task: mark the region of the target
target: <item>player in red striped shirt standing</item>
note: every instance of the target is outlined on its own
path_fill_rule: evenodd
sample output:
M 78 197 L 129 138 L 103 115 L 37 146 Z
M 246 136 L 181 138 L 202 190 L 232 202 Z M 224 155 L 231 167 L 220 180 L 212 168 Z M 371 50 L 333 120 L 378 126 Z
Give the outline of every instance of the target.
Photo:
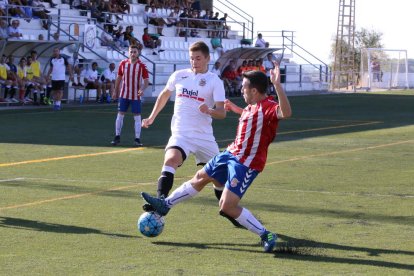
M 129 48 L 129 58 L 121 61 L 119 65 L 117 78 L 115 84 L 115 88 L 113 98 L 115 99 L 119 98 L 118 105 L 118 112 L 115 124 L 115 137 L 111 143 L 114 147 L 119 144 L 125 114 L 130 106 L 134 117 L 135 127 L 135 135 L 134 146 L 140 147 L 142 144 L 140 139 L 141 129 L 141 97 L 143 96 L 144 90 L 149 86 L 149 74 L 145 64 L 140 61 L 139 57 L 141 50 L 140 46 L 136 45 L 131 45 Z
M 289 101 L 280 83 L 279 65 L 275 63 L 275 68 L 271 70 L 271 81 L 275 88 L 278 98 L 278 103 L 270 96 L 266 95 L 268 80 L 265 73 L 258 71 L 250 71 L 243 73 L 242 92 L 245 101 L 248 105 L 244 109 L 227 100 L 225 102 L 225 109 L 241 115 L 239 121 L 236 137 L 233 143 L 229 145 L 225 151 L 212 158 L 202 169 L 197 172 L 193 178 L 183 184 L 175 190 L 166 199 L 153 197 L 146 193 L 142 193 L 143 198 L 160 216 L 165 216 L 173 206 L 198 194 L 208 183 L 212 182 L 217 186 L 224 186 L 224 190 L 219 203 L 220 211 L 233 218 L 243 226 L 260 237 L 265 252 L 272 252 L 276 244 L 277 236 L 265 228 L 254 216 L 249 210 L 239 205 L 241 199 L 256 177 L 264 168 L 270 143 L 274 140 L 279 120 L 290 117 L 292 112 Z

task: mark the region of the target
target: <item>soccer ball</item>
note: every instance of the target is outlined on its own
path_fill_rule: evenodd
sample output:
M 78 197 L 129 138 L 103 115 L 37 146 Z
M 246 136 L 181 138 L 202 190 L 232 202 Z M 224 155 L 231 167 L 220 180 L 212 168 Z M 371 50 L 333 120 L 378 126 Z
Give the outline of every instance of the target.
M 164 221 L 164 217 L 161 216 L 154 212 L 144 212 L 139 218 L 137 224 L 137 226 L 139 230 L 144 236 L 149 237 L 155 237 L 161 234 L 163 230 L 165 222 Z

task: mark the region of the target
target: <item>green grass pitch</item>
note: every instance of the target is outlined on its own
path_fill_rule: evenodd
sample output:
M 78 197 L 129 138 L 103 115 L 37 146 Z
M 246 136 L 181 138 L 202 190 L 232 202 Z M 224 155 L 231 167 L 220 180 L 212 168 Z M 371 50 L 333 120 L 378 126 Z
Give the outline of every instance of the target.
M 280 124 L 276 141 L 271 144 L 266 169 L 255 181 L 241 202 L 260 219 L 269 230 L 277 232 L 279 236 L 278 246 L 273 254 L 263 253 L 257 236 L 245 230 L 236 229 L 218 214 L 218 205 L 210 185 L 193 199 L 178 205 L 169 213 L 163 233 L 158 238 L 146 238 L 139 233 L 136 226 L 143 202 L 139 195 L 141 191 L 155 193 L 165 146 L 170 134 L 170 122 L 173 106 L 170 102 L 151 128 L 142 130 L 143 148 L 133 148 L 133 120 L 130 114 L 125 117 L 121 146 L 110 148 L 109 143 L 113 137 L 116 105 L 86 106 L 65 106 L 60 113 L 48 109 L 0 110 L 0 275 L 345 275 L 414 275 L 414 90 L 387 92 L 343 94 L 290 97 L 294 116 Z M 238 116 L 229 113 L 227 119 L 214 121 L 215 135 L 222 149 L 234 139 Z M 191 156 L 177 172 L 174 187 L 189 179 L 196 172 L 195 161 Z M 154 104 L 143 105 L 143 116 L 147 116 Z

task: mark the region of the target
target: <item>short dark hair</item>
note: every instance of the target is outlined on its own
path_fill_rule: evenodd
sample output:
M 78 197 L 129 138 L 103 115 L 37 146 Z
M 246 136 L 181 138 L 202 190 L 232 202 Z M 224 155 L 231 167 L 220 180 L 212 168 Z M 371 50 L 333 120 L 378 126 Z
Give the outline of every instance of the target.
M 196 51 L 201 51 L 205 56 L 209 56 L 210 52 L 210 50 L 208 46 L 205 42 L 201 41 L 198 41 L 189 46 L 189 51 L 193 52 Z
M 243 73 L 242 76 L 247 79 L 248 79 L 250 83 L 249 86 L 251 88 L 255 88 L 262 94 L 266 94 L 266 93 L 268 86 L 268 79 L 265 73 L 255 70 L 251 70 L 253 71 L 248 71 Z

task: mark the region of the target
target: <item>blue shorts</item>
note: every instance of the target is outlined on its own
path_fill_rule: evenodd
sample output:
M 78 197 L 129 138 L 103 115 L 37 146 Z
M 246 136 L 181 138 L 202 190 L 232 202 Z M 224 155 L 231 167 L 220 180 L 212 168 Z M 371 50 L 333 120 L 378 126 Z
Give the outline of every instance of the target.
M 135 114 L 140 114 L 141 112 L 141 100 L 132 100 L 123 98 L 119 98 L 118 107 L 118 111 L 121 112 L 127 112 L 128 109 L 131 104 L 131 112 Z
M 204 169 L 208 175 L 216 180 L 238 196 L 242 198 L 244 194 L 253 181 L 259 173 L 258 171 L 247 167 L 240 163 L 237 158 L 227 151 L 225 151 L 212 158 L 204 167 Z

